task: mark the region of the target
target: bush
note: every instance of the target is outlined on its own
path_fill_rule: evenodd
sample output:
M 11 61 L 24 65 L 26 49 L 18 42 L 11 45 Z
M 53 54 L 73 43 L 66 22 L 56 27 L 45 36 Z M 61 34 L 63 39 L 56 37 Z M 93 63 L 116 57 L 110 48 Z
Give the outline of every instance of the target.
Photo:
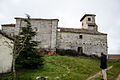
M 93 59 L 99 59 L 101 58 L 96 55 L 87 55 L 84 53 L 80 55 L 86 57 Z
M 28 52 L 23 51 L 23 53 L 22 51 L 16 60 L 16 64 L 20 65 L 20 67 L 25 68 L 33 69 L 38 68 L 38 67 L 43 65 L 43 63 L 44 59 L 42 58 L 43 56 L 39 53 L 37 51 L 33 53 L 32 51 L 28 51 Z
M 68 49 L 67 50 L 63 49 L 58 49 L 56 50 L 57 54 L 58 54 L 62 56 L 79 56 L 79 53 L 74 50 Z
M 13 80 L 13 78 L 11 77 L 0 77 L 0 80 Z
M 0 80 L 13 80 L 13 78 L 12 73 L 1 73 L 0 76 Z

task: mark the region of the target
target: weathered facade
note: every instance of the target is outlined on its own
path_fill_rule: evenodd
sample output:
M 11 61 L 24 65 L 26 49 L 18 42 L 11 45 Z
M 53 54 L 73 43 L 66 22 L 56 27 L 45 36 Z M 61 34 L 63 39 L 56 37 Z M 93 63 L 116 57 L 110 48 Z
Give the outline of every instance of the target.
M 41 43 L 39 45 L 38 47 L 49 50 L 55 50 L 56 48 L 56 36 L 58 23 L 58 19 L 45 19 L 33 18 L 30 20 L 33 30 L 37 32 L 37 34 L 34 39 L 35 40 Z M 22 19 L 23 18 L 15 18 L 16 20 L 16 25 L 14 31 L 15 33 L 13 34 L 18 35 L 19 31 L 20 31 L 20 27 L 23 26 L 23 27 L 27 25 L 26 24 Z
M 84 53 L 88 55 L 96 55 L 100 56 L 101 51 L 102 52 L 107 53 L 107 35 L 105 34 L 99 33 L 95 32 L 97 33 L 90 33 L 92 32 L 86 33 L 87 31 L 86 29 L 85 32 L 82 32 L 82 28 L 81 30 L 79 29 L 72 29 L 60 28 L 61 30 L 62 31 L 58 32 L 57 43 L 57 48 L 64 49 L 72 49 L 77 51 L 81 54 Z
M 3 26 L 2 24 L 2 29 L 7 35 L 12 36 L 14 35 L 14 32 L 15 24 L 4 24 Z
M 6 73 L 11 71 L 12 66 L 13 52 L 13 40 L 12 40 L 7 36 L 5 36 L 0 30 L 0 73 Z
M 55 48 L 62 49 L 72 49 L 77 51 L 81 54 L 83 53 L 89 55 L 95 55 L 100 56 L 100 53 L 103 52 L 107 54 L 107 34 L 102 33 L 98 32 L 98 27 L 95 22 L 95 15 L 93 14 L 85 14 L 81 19 L 80 21 L 82 22 L 82 28 L 77 29 L 73 28 L 62 28 L 58 27 L 58 19 L 45 19 L 31 18 L 30 22 L 31 22 L 32 27 L 37 33 L 37 34 L 34 39 L 37 41 L 41 42 L 40 43 L 38 47 L 41 48 L 51 51 L 55 51 L 57 49 Z M 19 33 L 21 26 L 26 26 L 26 24 L 23 20 L 23 18 L 15 18 L 16 20 L 16 24 L 14 28 L 14 35 L 17 35 Z M 3 25 L 3 31 L 5 31 L 5 30 L 11 33 L 13 31 L 11 30 L 6 30 L 6 29 Z
M 89 55 L 95 55 L 100 56 L 100 53 L 103 52 L 107 54 L 107 34 L 102 33 L 98 32 L 98 27 L 95 22 L 95 15 L 91 14 L 87 14 L 83 16 L 80 21 L 82 22 L 82 27 L 81 29 L 69 28 L 59 28 L 59 30 L 57 34 L 57 48 L 60 49 L 72 49 L 77 51 L 81 54 L 83 53 Z

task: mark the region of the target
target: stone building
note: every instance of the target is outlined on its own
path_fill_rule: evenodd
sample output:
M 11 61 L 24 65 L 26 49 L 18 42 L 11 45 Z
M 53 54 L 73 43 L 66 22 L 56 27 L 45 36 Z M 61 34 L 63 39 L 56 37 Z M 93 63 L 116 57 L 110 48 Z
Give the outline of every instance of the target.
M 15 24 L 3 24 L 2 26 L 3 28 L 2 29 L 7 35 L 12 36 L 14 35 L 14 32 Z
M 37 32 L 37 34 L 34 39 L 35 40 L 41 43 L 39 45 L 38 47 L 44 49 L 52 51 L 55 51 L 57 43 L 56 45 L 56 38 L 57 34 L 56 36 L 58 23 L 59 20 L 57 19 L 45 19 L 35 18 L 31 18 L 31 20 L 30 20 L 33 30 Z M 24 18 L 15 18 L 16 20 L 16 25 L 14 29 L 14 35 L 18 35 L 19 31 L 21 26 L 26 26 L 26 24 L 22 19 Z
M 40 42 L 39 46 L 37 47 L 51 51 L 55 51 L 57 47 L 57 49 L 70 49 L 78 51 L 81 55 L 83 53 L 89 55 L 95 55 L 100 56 L 100 53 L 103 52 L 107 54 L 107 34 L 99 32 L 98 31 L 98 27 L 95 22 L 95 16 L 97 15 L 91 14 L 85 14 L 81 19 L 80 21 L 82 22 L 82 28 L 64 28 L 58 27 L 58 19 L 47 19 L 35 18 L 31 18 L 30 22 L 31 22 L 32 27 L 37 33 L 37 34 L 34 39 L 35 40 Z M 19 32 L 21 28 L 21 26 L 26 26 L 26 23 L 22 20 L 25 18 L 14 18 L 16 19 L 16 23 L 14 27 L 10 27 L 15 29 L 13 34 L 13 29 L 6 29 L 5 25 L 2 25 L 2 28 L 6 33 L 10 33 L 14 35 L 18 35 Z
M 95 15 L 91 14 L 87 14 L 83 16 L 80 21 L 82 22 L 82 27 L 81 29 L 69 28 L 59 28 L 59 30 L 57 34 L 57 48 L 62 49 L 72 49 L 77 51 L 81 54 L 84 53 L 88 55 L 95 55 L 100 56 L 100 53 L 103 52 L 107 54 L 107 34 L 102 33 L 98 32 L 98 27 L 95 22 Z

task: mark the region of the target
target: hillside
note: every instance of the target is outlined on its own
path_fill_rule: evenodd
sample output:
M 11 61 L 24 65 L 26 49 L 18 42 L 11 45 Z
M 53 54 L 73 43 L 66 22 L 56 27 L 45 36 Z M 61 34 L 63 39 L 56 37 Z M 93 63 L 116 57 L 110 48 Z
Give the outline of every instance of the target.
M 89 77 L 95 74 L 100 71 L 99 64 L 99 60 L 95 59 L 92 59 L 84 57 L 75 57 L 59 56 L 46 56 L 44 57 L 46 62 L 45 63 L 45 64 L 43 68 L 41 68 L 34 70 L 18 69 L 17 74 L 17 78 L 20 80 L 36 80 L 36 77 L 40 76 L 47 77 L 49 78 L 46 80 L 85 80 Z M 112 64 L 116 65 L 109 71 L 108 72 L 109 79 L 107 80 L 114 80 L 120 72 L 118 71 L 120 71 L 119 66 L 120 68 L 120 62 L 109 62 L 109 65 L 114 65 Z M 99 77 L 98 80 L 100 79 Z M 97 80 L 96 78 L 95 80 Z

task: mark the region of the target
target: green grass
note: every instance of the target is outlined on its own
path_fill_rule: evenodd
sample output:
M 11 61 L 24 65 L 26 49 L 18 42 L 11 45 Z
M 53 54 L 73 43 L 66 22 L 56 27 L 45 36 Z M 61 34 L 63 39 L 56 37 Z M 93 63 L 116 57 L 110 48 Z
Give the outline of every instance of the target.
M 60 77 L 58 80 L 84 80 L 88 78 L 88 77 L 93 75 L 101 70 L 99 67 L 100 63 L 99 60 L 95 59 L 96 60 L 84 57 L 75 57 L 59 56 L 46 56 L 44 57 L 46 62 L 45 63 L 44 67 L 42 68 L 37 69 L 33 70 L 23 69 L 18 69 L 17 72 L 17 76 L 18 80 L 36 80 L 36 77 L 39 76 L 46 76 L 49 78 L 46 80 L 57 80 L 55 79 L 57 76 Z M 120 62 L 110 62 L 107 64 L 112 65 L 114 64 L 113 69 L 111 69 L 108 73 L 109 80 L 115 80 L 115 76 L 116 78 L 119 72 L 120 74 L 119 70 L 120 72 Z M 70 70 L 71 72 L 64 77 L 63 74 L 65 74 L 69 71 L 64 67 L 63 66 L 67 66 Z M 99 78 L 93 79 L 96 80 L 100 80 L 100 76 Z M 61 66 L 59 66 L 60 64 Z M 55 64 L 56 63 L 58 64 Z
M 107 71 L 107 76 L 108 80 L 116 80 L 116 79 L 120 73 L 120 62 L 108 62 L 109 65 L 113 65 L 113 68 Z M 102 76 L 98 77 L 94 79 L 91 80 L 98 80 L 102 79 Z

